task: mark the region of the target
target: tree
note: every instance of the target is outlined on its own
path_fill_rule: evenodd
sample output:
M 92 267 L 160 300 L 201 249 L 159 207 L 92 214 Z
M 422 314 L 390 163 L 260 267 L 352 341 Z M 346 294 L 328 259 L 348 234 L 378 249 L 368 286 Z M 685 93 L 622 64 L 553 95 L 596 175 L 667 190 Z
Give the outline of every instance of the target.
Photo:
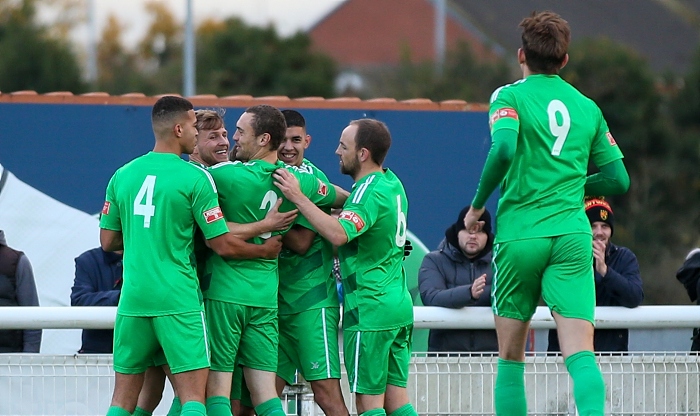
M 0 91 L 34 90 L 40 93 L 55 91 L 71 91 L 78 94 L 85 90 L 85 86 L 81 79 L 80 67 L 73 52 L 66 41 L 49 36 L 46 29 L 35 23 L 35 2 L 30 0 L 18 2 L 0 1 L 0 57 Z
M 402 57 L 398 68 L 386 68 L 378 73 L 368 74 L 370 95 L 392 97 L 397 99 L 428 98 L 437 101 L 452 99 L 461 99 L 474 102 L 488 102 L 489 96 L 496 88 L 513 80 L 513 69 L 505 59 L 495 56 L 486 56 L 478 59 L 468 43 L 461 41 L 447 53 L 443 74 L 437 74 L 434 61 L 413 62 L 409 49 L 402 50 Z
M 327 56 L 311 51 L 311 44 L 309 36 L 300 32 L 288 38 L 280 38 L 272 26 L 264 28 L 250 27 L 237 18 L 230 18 L 221 23 L 209 22 L 198 29 L 197 58 L 197 83 L 199 92 L 221 95 L 248 94 L 256 96 L 273 95 L 286 95 L 291 97 L 308 96 L 318 96 L 329 97 L 333 95 L 333 80 L 336 72 L 334 62 Z
M 137 67 L 137 57 L 123 46 L 121 38 L 122 37 L 123 27 L 115 15 L 110 15 L 102 32 L 97 52 L 98 74 L 97 89 L 101 91 L 106 91 L 112 94 L 122 94 L 135 91 L 142 92 L 145 82 L 142 75 Z

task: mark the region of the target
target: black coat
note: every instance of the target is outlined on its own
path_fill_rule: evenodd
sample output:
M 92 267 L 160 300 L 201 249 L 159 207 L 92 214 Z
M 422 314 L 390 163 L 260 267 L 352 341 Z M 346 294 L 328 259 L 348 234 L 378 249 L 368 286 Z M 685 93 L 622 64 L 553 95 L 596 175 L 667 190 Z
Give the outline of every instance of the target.
M 606 275 L 602 276 L 594 269 L 596 296 L 596 306 L 620 306 L 631 308 L 639 306 L 644 298 L 642 286 L 642 282 L 637 259 L 633 252 L 627 248 L 610 243 L 606 252 L 606 263 L 608 267 Z M 598 352 L 623 352 L 628 351 L 628 345 L 629 333 L 628 329 L 596 329 L 594 335 L 594 349 Z M 556 330 L 550 330 L 548 351 L 560 351 Z
M 474 307 L 491 307 L 491 285 L 492 281 L 491 256 L 490 251 L 473 260 L 468 258 L 457 248 L 443 240 L 436 251 L 429 252 L 424 258 L 418 276 L 420 295 L 424 305 L 451 308 Z M 432 329 L 429 336 L 429 352 L 498 352 L 498 344 L 495 330 L 446 330 Z M 471 285 L 481 274 L 486 274 L 486 285 L 483 292 L 478 299 L 473 299 L 471 295 Z

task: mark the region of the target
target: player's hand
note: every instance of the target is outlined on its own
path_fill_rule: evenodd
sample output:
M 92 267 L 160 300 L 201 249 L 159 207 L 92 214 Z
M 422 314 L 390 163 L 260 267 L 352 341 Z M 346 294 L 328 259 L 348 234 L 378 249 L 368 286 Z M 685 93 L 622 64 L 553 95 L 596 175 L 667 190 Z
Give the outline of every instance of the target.
M 597 240 L 593 240 L 593 253 L 595 269 L 601 276 L 605 276 L 607 272 L 607 266 L 605 262 L 605 256 L 606 246 L 604 242 Z
M 410 240 L 406 239 L 404 247 L 404 259 L 409 256 L 413 248 L 412 244 Z
M 476 209 L 471 206 L 464 219 L 464 223 L 466 230 L 470 233 L 477 233 L 481 231 L 483 226 L 485 225 L 485 221 L 479 221 L 485 210 L 485 207 L 480 209 Z
M 267 259 L 276 259 L 278 256 L 282 248 L 282 237 L 278 235 L 271 237 L 267 239 L 263 245 L 262 245 L 265 250 L 265 254 L 263 257 Z
M 299 183 L 296 177 L 291 173 L 285 169 L 277 169 L 273 174 L 274 184 L 281 190 L 285 197 L 295 204 L 299 202 L 304 196 L 301 191 Z
M 474 281 L 471 287 L 471 297 L 475 300 L 479 298 L 484 291 L 486 283 L 486 274 L 482 274 L 481 276 Z
M 283 213 L 279 212 L 279 208 L 283 202 L 283 198 L 278 198 L 274 206 L 267 213 L 264 219 L 265 223 L 265 232 L 286 230 L 293 222 L 296 218 L 298 213 L 297 209 Z

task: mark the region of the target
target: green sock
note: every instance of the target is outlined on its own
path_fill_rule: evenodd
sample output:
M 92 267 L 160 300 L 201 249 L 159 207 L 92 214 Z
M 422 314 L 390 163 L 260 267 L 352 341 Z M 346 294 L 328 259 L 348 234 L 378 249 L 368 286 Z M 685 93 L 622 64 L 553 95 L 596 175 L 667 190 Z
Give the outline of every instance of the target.
M 604 415 L 605 400 L 605 385 L 601 371 L 596 362 L 594 353 L 590 351 L 581 351 L 568 357 L 565 361 L 566 366 L 573 381 L 573 388 L 575 401 L 579 416 L 600 416 Z
M 175 396 L 172 401 L 171 406 L 166 416 L 179 416 L 181 412 L 182 406 L 179 396 Z
M 116 406 L 111 406 L 107 412 L 107 416 L 131 416 L 131 413 L 120 407 Z
M 255 407 L 255 411 L 258 416 L 286 416 L 282 406 L 281 401 L 277 396 Z
M 213 396 L 206 399 L 206 411 L 208 416 L 232 416 L 232 413 L 230 399 L 224 396 Z
M 204 404 L 196 401 L 188 401 L 182 405 L 181 414 L 183 416 L 207 416 L 207 410 Z
M 137 406 L 135 409 L 134 413 L 131 415 L 136 416 L 152 416 L 152 413 L 145 410 Z
M 407 403 L 390 414 L 389 416 L 418 416 L 417 412 L 416 411 L 410 403 Z
M 525 366 L 524 362 L 520 362 L 505 360 L 499 358 L 497 366 L 497 374 L 495 386 L 494 397 L 496 415 L 501 416 L 525 416 L 527 413 L 527 406 L 524 379 L 524 372 Z
M 362 413 L 358 416 L 386 416 L 386 414 L 385 409 L 381 408 L 375 408 L 377 409 L 372 409 Z

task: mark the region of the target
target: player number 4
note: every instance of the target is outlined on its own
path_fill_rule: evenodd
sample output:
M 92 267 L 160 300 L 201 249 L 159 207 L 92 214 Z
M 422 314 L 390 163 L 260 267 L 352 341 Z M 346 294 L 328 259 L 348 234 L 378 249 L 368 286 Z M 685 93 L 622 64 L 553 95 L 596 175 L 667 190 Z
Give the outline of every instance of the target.
M 568 109 L 567 108 L 564 103 L 559 100 L 552 100 L 547 107 L 549 122 L 549 127 L 552 134 L 556 139 L 553 146 L 551 153 L 554 156 L 559 156 L 569 133 L 571 121 Z
M 144 228 L 150 228 L 150 222 L 155 213 L 155 207 L 153 204 L 153 194 L 156 180 L 156 176 L 152 175 L 147 175 L 135 199 L 133 205 L 133 214 L 143 216 L 144 218 Z

